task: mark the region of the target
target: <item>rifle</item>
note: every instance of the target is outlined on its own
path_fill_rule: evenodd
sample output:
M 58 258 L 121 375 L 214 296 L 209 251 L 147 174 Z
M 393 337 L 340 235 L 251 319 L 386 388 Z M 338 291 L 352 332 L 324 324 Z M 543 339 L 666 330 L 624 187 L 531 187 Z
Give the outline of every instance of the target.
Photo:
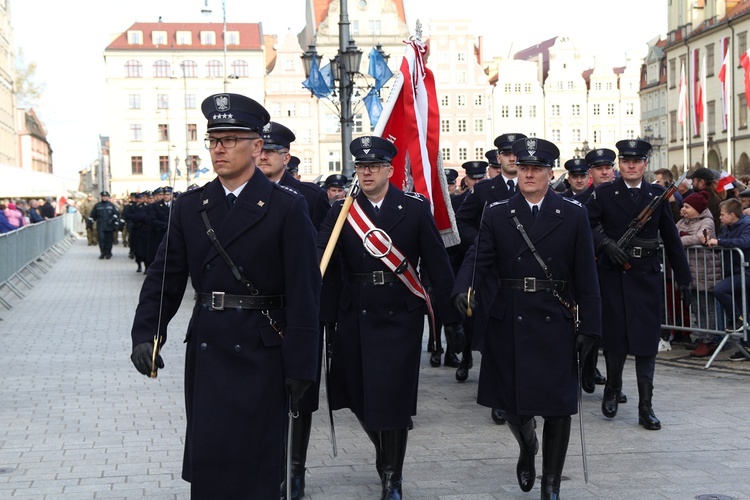
M 664 199 L 668 199 L 676 190 L 676 186 L 674 182 L 670 182 L 665 186 L 665 190 L 660 196 L 653 198 L 649 204 L 640 212 L 638 216 L 631 220 L 625 232 L 620 238 L 617 243 L 618 247 L 625 251 L 631 242 L 651 218 L 657 207 L 662 203 Z M 628 261 L 623 264 L 624 269 L 629 270 L 631 266 Z

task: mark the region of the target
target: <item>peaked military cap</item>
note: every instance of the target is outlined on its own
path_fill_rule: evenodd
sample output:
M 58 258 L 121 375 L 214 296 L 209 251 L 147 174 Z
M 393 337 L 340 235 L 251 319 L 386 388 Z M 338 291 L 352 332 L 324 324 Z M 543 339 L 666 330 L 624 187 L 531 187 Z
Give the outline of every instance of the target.
M 458 176 L 458 172 L 454 169 L 447 168 L 449 169 L 444 169 L 447 182 L 447 184 L 451 185 L 456 184 Z
M 109 197 L 110 195 L 111 194 L 107 191 L 102 191 L 100 194 L 101 197 Z
M 499 136 L 494 140 L 494 144 L 500 153 L 505 152 L 512 151 L 513 143 L 518 140 L 527 138 L 527 136 L 523 134 L 519 133 L 510 133 L 508 134 L 503 134 Z
M 166 186 L 163 188 L 163 192 L 166 193 L 173 193 L 173 188 L 170 186 Z
M 489 167 L 490 166 L 497 167 L 501 166 L 497 159 L 498 151 L 497 149 L 492 149 L 485 152 L 485 156 L 487 159 Z
M 203 101 L 201 109 L 208 122 L 207 131 L 234 130 L 244 130 L 260 132 L 270 119 L 270 115 L 261 104 L 243 95 L 230 93 L 223 93 L 210 96 Z
M 341 174 L 334 174 L 327 177 L 325 181 L 326 187 L 333 187 L 344 188 L 348 180 L 347 177 Z
M 532 138 L 522 138 L 513 142 L 512 151 L 517 156 L 517 165 L 527 165 L 547 167 L 553 167 L 555 161 L 559 156 L 559 150 L 556 145 L 549 141 L 539 138 L 530 137 Z
M 592 168 L 604 165 L 614 166 L 616 155 L 615 151 L 605 148 L 597 148 L 586 154 L 585 159 L 589 167 Z
M 157 187 L 153 192 L 153 194 L 162 194 L 164 191 L 165 190 L 161 187 Z
M 566 161 L 563 167 L 571 173 L 584 173 L 588 172 L 589 166 L 585 159 L 577 158 Z
M 619 158 L 647 159 L 652 147 L 649 142 L 639 139 L 629 139 L 625 140 L 622 140 L 616 143 L 616 147 L 619 153 Z
M 262 127 L 261 136 L 264 141 L 263 149 L 272 150 L 277 150 L 290 147 L 290 145 L 296 138 L 294 134 L 290 129 L 279 123 L 271 121 Z
M 484 161 L 469 161 L 462 164 L 462 168 L 464 168 L 466 172 L 466 176 L 473 179 L 483 179 L 486 174 L 486 170 L 488 166 L 488 163 Z
M 350 151 L 354 158 L 356 163 L 379 163 L 386 162 L 390 163 L 397 153 L 397 149 L 393 143 L 381 137 L 373 136 L 363 136 L 353 140 L 350 144 Z
M 286 168 L 290 173 L 294 173 L 298 172 L 299 164 L 300 164 L 300 160 L 299 158 L 295 156 L 291 156 L 289 161 L 287 164 Z
M 137 193 L 131 194 L 131 196 L 135 196 L 136 199 L 140 199 L 144 197 L 144 194 L 141 192 Z

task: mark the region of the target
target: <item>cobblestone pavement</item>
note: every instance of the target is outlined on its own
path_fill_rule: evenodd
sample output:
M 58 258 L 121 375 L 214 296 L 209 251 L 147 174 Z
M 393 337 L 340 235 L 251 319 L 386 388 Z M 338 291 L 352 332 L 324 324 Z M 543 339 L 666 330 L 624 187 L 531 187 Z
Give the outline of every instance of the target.
M 142 278 L 122 246 L 115 247 L 113 260 L 97 260 L 98 249 L 79 239 L 40 279 L 29 277 L 33 286 L 22 301 L 1 291 L 14 308 L 0 311 L 0 498 L 39 499 L 188 499 L 189 486 L 180 479 L 184 426 L 182 383 L 183 348 L 180 341 L 191 309 L 185 304 L 170 326 L 171 337 L 163 352 L 166 366 L 153 381 L 138 374 L 129 361 L 131 324 Z M 590 480 L 585 485 L 577 416 L 574 422 L 562 489 L 563 499 L 689 499 L 708 494 L 750 499 L 750 395 L 750 362 L 728 362 L 732 350 L 723 351 L 709 370 L 702 369 L 705 360 L 692 360 L 684 348 L 660 353 L 654 391 L 654 410 L 663 423 L 662 431 L 648 432 L 637 425 L 637 393 L 632 359 L 626 364 L 624 391 L 630 398 L 613 421 L 600 415 L 601 386 L 583 401 Z M 492 424 L 489 409 L 476 405 L 477 367 L 463 385 L 455 382 L 454 369 L 430 367 L 424 352 L 418 413 L 409 439 L 404 474 L 404 497 L 415 499 L 538 499 L 539 484 L 529 493 L 520 492 L 515 480 L 518 446 L 506 427 Z M 380 497 L 372 446 L 349 411 L 335 412 L 338 457 L 333 457 L 325 403 L 315 415 L 308 460 L 307 499 L 374 499 Z M 537 471 L 541 471 L 541 456 L 537 456 Z

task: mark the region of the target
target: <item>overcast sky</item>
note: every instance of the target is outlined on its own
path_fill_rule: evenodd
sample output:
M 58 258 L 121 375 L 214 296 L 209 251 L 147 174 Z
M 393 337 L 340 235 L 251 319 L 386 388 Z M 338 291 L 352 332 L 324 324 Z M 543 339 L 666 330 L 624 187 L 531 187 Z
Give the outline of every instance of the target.
M 26 63 L 33 62 L 38 65 L 36 81 L 46 89 L 35 111 L 45 124 L 52 148 L 55 173 L 76 179 L 77 172 L 96 159 L 98 134 L 108 135 L 103 51 L 115 35 L 123 32 L 134 22 L 156 22 L 161 15 L 163 22 L 222 22 L 221 0 L 10 0 L 15 47 L 24 49 Z M 459 5 L 464 17 L 473 20 L 474 34 L 484 36 L 485 57 L 503 56 L 557 35 L 570 37 L 581 50 L 609 56 L 614 64 L 624 63 L 625 53 L 638 58 L 645 56 L 646 42 L 667 32 L 667 2 L 663 0 L 631 0 L 625 4 L 601 0 L 462 0 Z M 255 0 L 226 0 L 227 22 L 262 22 L 264 34 L 282 34 L 288 29 L 297 34 L 304 26 L 305 0 L 277 0 L 266 2 Z M 427 24 L 430 19 L 454 19 L 459 3 L 428 0 L 404 0 L 408 24 L 413 32 L 417 17 Z M 214 14 L 208 17 L 200 13 L 207 1 Z

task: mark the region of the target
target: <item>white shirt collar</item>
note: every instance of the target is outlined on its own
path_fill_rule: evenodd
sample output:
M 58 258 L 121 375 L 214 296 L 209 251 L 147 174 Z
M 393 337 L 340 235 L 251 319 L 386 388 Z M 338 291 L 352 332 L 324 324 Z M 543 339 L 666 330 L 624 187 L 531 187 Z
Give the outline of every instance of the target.
M 240 194 L 244 188 L 247 184 L 247 182 L 246 182 L 233 191 L 229 191 L 226 187 L 222 185 L 223 188 L 225 193 L 225 198 L 230 192 L 233 193 L 238 198 Z

